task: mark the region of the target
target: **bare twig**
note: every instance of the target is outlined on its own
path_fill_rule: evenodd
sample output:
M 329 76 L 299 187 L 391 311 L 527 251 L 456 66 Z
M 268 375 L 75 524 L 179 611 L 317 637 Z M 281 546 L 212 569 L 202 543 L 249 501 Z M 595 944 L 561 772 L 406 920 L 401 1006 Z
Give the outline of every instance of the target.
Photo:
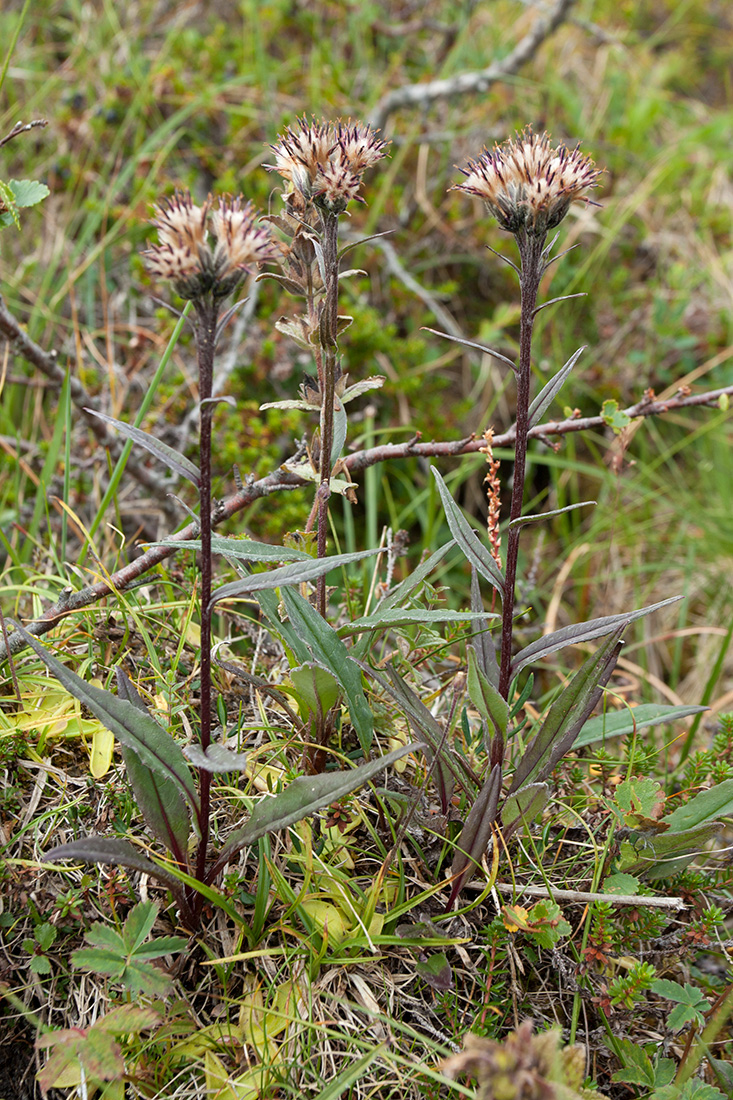
M 46 351 L 30 338 L 7 308 L 0 296 L 0 337 L 4 337 L 26 361 L 39 370 L 59 390 L 65 381 L 65 372 L 59 364 L 55 353 Z M 103 411 L 100 402 L 88 393 L 79 379 L 70 373 L 69 382 L 71 400 L 86 421 L 101 445 L 107 449 L 115 461 L 121 456 L 125 441 L 108 431 L 103 421 L 92 414 Z M 160 502 L 161 507 L 169 518 L 174 518 L 177 511 L 175 504 L 168 496 L 169 486 L 140 462 L 134 455 L 130 453 L 125 469 Z
M 542 898 L 550 897 L 559 901 L 587 903 L 598 902 L 613 905 L 620 905 L 640 907 L 651 907 L 676 910 L 685 909 L 685 903 L 681 897 L 659 896 L 620 895 L 553 888 L 549 890 L 543 886 L 500 884 L 496 883 L 495 888 L 499 893 L 513 897 L 528 896 Z
M 37 619 L 25 624 L 27 630 L 37 636 L 45 635 L 67 614 L 91 605 L 115 592 L 127 589 L 142 576 L 177 552 L 177 547 L 163 544 L 151 548 L 108 578 L 75 592 L 65 589 L 58 601 Z M 351 475 L 385 460 L 415 457 L 456 457 L 479 452 L 483 444 L 483 438 L 469 437 L 453 441 L 420 442 L 420 435 L 402 444 L 389 444 L 356 452 L 344 459 Z M 265 477 L 245 484 L 236 492 L 213 508 L 212 523 L 214 527 L 245 509 L 255 501 L 279 491 L 288 491 L 312 485 L 282 467 Z M 650 417 L 689 408 L 715 406 L 722 397 L 733 397 L 733 386 L 694 395 L 682 394 L 662 401 L 644 399 L 622 411 L 631 419 Z M 561 437 L 572 432 L 606 429 L 603 417 L 597 416 L 549 422 L 533 427 L 529 433 L 530 438 Z M 198 538 L 198 524 L 192 523 L 170 537 L 174 542 Z M 493 438 L 494 448 L 507 446 L 514 441 L 514 428 Z M 11 654 L 25 648 L 20 634 L 12 633 L 9 638 Z M 5 660 L 8 650 L 0 640 L 0 661 Z
M 381 130 L 392 113 L 403 107 L 426 106 L 436 101 L 454 96 L 477 92 L 484 93 L 495 83 L 514 74 L 534 56 L 542 44 L 566 18 L 574 0 L 559 0 L 547 15 L 539 15 L 533 27 L 508 56 L 479 71 L 462 73 L 450 78 L 423 83 L 403 86 L 388 93 L 379 101 L 368 121 L 373 128 Z

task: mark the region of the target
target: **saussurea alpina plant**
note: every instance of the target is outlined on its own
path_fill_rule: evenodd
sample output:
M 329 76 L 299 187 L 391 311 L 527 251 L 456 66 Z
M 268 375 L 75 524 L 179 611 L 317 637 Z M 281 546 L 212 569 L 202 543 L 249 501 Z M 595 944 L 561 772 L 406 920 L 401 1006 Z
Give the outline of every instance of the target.
M 392 669 L 388 689 L 398 698 L 437 759 L 433 769 L 445 808 L 455 781 L 467 791 L 470 809 L 455 848 L 449 908 L 490 843 L 499 844 L 499 830 L 504 842 L 524 823 L 539 815 L 550 794 L 545 781 L 557 763 L 572 748 L 600 698 L 616 664 L 627 624 L 666 603 L 568 626 L 538 639 L 518 652 L 514 650 L 515 599 L 520 540 L 523 527 L 544 517 L 524 514 L 526 462 L 530 433 L 560 390 L 583 350 L 579 348 L 533 399 L 532 394 L 532 342 L 534 321 L 540 309 L 563 298 L 537 305 L 543 275 L 559 256 L 551 256 L 556 237 L 548 241 L 549 234 L 560 224 L 574 201 L 589 202 L 588 191 L 597 185 L 600 174 L 579 148 L 553 147 L 547 134 L 538 137 L 529 129 L 469 162 L 456 189 L 481 198 L 501 228 L 514 236 L 520 263 L 499 256 L 517 273 L 520 291 L 519 353 L 516 363 L 492 349 L 484 349 L 512 370 L 516 383 L 513 482 L 504 562 L 502 566 L 496 534 L 498 506 L 497 464 L 492 461 L 490 436 L 485 447 L 489 461 L 489 549 L 483 546 L 461 513 L 438 471 L 433 469 L 451 532 L 473 566 L 472 611 L 482 609 L 478 576 L 489 582 L 502 605 L 499 654 L 487 629 L 468 650 L 468 694 L 482 717 L 488 761 L 486 775 L 479 782 L 445 745 L 435 719 Z M 532 682 L 517 696 L 518 674 L 541 658 L 567 646 L 606 637 L 556 697 L 529 741 L 519 719 Z M 509 783 L 504 779 L 512 764 Z
M 197 354 L 200 399 L 199 468 L 182 455 L 138 429 L 104 416 L 107 421 L 198 487 L 200 539 L 187 544 L 200 551 L 200 700 L 197 742 L 184 753 L 172 736 L 150 715 L 140 694 L 121 668 L 117 669 L 118 695 L 86 684 L 22 629 L 24 638 L 66 688 L 119 738 L 129 780 L 149 829 L 167 847 L 171 862 L 163 866 L 142 855 L 129 841 L 100 837 L 85 837 L 54 849 L 46 858 L 118 864 L 146 872 L 166 884 L 177 900 L 183 924 L 196 931 L 202 908 L 224 866 L 239 850 L 273 829 L 283 828 L 363 784 L 415 746 L 407 746 L 348 771 L 296 779 L 284 792 L 258 805 L 246 825 L 230 836 L 222 852 L 212 861 L 210 847 L 212 773 L 243 771 L 246 759 L 214 739 L 211 667 L 212 654 L 211 615 L 217 600 L 262 588 L 271 588 L 316 579 L 338 564 L 365 556 L 354 553 L 316 561 L 305 554 L 251 542 L 215 548 L 241 560 L 296 561 L 289 574 L 279 570 L 212 589 L 211 425 L 216 399 L 212 394 L 216 350 L 220 334 L 236 307 L 223 311 L 224 300 L 238 287 L 244 275 L 275 256 L 268 228 L 256 224 L 255 209 L 240 198 L 225 197 L 196 206 L 188 194 L 179 193 L 156 208 L 154 223 L 160 241 L 145 253 L 150 273 L 171 284 L 178 296 L 191 304 Z M 189 858 L 191 821 L 197 838 Z M 199 774 L 197 787 L 188 760 Z M 329 360 L 332 381 L 336 360 Z
M 308 461 L 298 472 L 317 481 L 316 495 L 306 531 L 317 527 L 317 557 L 326 556 L 329 498 L 333 489 L 349 494 L 348 481 L 334 483 L 333 479 L 344 467 L 338 463 L 346 441 L 347 423 L 343 405 L 355 397 L 382 384 L 383 378 L 371 378 L 350 387 L 341 367 L 338 340 L 352 319 L 338 313 L 339 283 L 346 273 L 340 271 L 343 252 L 339 252 L 339 222 L 351 200 L 364 201 L 360 195 L 363 173 L 386 155 L 387 144 L 369 127 L 357 122 L 309 122 L 303 117 L 272 146 L 276 163 L 265 167 L 280 174 L 289 186 L 283 196 L 286 209 L 282 217 L 272 219 L 290 239 L 281 274 L 265 276 L 277 279 L 290 293 L 306 298 L 306 316 L 278 322 L 277 327 L 314 355 L 317 378 L 307 376 L 301 388 L 302 401 L 273 403 L 262 407 L 292 407 L 320 411 L 320 431 L 313 436 Z M 326 588 L 324 575 L 318 581 L 317 608 L 326 618 Z

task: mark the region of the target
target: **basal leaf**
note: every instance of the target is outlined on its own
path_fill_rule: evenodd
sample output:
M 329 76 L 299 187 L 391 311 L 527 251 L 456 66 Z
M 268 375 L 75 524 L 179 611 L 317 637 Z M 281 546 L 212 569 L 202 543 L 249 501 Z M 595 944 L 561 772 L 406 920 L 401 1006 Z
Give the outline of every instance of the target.
M 266 572 L 254 574 L 236 581 L 220 586 L 213 594 L 211 605 L 223 599 L 246 596 L 259 590 L 291 586 L 312 581 L 336 568 L 361 560 L 379 553 L 379 549 L 369 550 L 343 554 L 320 559 L 315 559 L 308 557 L 308 561 L 300 561 Z
M 542 812 L 549 798 L 549 789 L 546 783 L 532 783 L 524 786 L 516 793 L 508 795 L 502 807 L 501 816 L 502 826 L 505 831 L 510 829 L 514 830 L 520 825 L 524 824 L 528 825 L 533 823 Z
M 631 735 L 637 730 L 671 722 L 707 710 L 704 706 L 687 705 L 677 706 L 665 704 L 642 704 L 632 708 L 625 707 L 621 710 L 608 712 L 588 719 L 575 742 L 575 749 L 609 738 Z
M 449 902 L 446 908 L 450 909 L 470 874 L 474 871 L 487 848 L 497 814 L 498 801 L 501 790 L 501 766 L 496 764 L 475 800 L 456 843 L 456 849 L 451 868 L 453 880 Z
M 174 472 L 190 481 L 198 488 L 200 484 L 200 470 L 182 454 L 152 435 L 138 428 L 115 419 L 107 415 L 90 408 L 84 408 L 86 413 L 94 416 L 117 429 L 121 433 L 142 447 L 161 461 Z
M 303 718 L 309 713 L 314 715 L 325 714 L 336 704 L 342 693 L 338 680 L 330 670 L 315 662 L 310 662 L 290 669 L 290 678 L 296 693 L 296 701 L 303 706 Z
M 679 601 L 683 597 L 675 596 L 652 605 L 624 614 L 602 617 L 582 623 L 570 625 L 538 639 L 520 651 L 514 658 L 512 664 L 512 674 L 514 675 L 527 665 L 569 645 L 578 644 L 592 640 L 610 633 L 621 625 L 626 625 L 659 609 Z
M 733 812 L 733 779 L 726 779 L 706 790 L 700 792 L 687 803 L 661 819 L 672 830 L 683 831 L 711 821 L 717 818 L 731 816 Z
M 328 668 L 341 686 L 348 700 L 350 719 L 357 733 L 365 757 L 370 750 L 374 730 L 372 713 L 364 692 L 360 667 L 350 658 L 347 648 L 335 631 L 300 593 L 288 587 L 283 589 L 282 598 L 290 623 L 298 636 L 311 650 L 316 660 Z
M 487 581 L 501 594 L 504 590 L 504 578 L 496 562 L 466 519 L 452 497 L 449 490 L 437 469 L 432 467 L 432 472 L 436 480 L 449 527 L 455 540 L 468 560 Z
M 199 809 L 198 797 L 191 772 L 179 747 L 170 735 L 149 715 L 127 700 L 87 683 L 50 654 L 36 639 L 21 627 L 16 627 L 26 643 L 43 661 L 54 676 L 68 692 L 85 705 L 115 736 L 121 743 L 135 752 L 143 765 L 169 779 L 176 784 L 197 814 Z
M 266 834 L 284 829 L 364 785 L 385 768 L 390 766 L 410 752 L 415 752 L 424 747 L 421 743 L 413 743 L 396 749 L 384 756 L 347 771 L 329 772 L 313 776 L 301 776 L 292 781 L 284 791 L 264 798 L 258 802 L 247 824 L 230 836 L 220 858 L 227 858 L 244 847 L 252 844 Z
M 179 880 L 170 872 L 145 857 L 130 842 L 116 838 L 90 835 L 59 846 L 44 854 L 44 862 L 57 862 L 61 860 L 73 862 L 92 863 L 100 863 L 113 866 L 120 865 L 148 875 L 165 884 L 177 899 L 181 893 Z

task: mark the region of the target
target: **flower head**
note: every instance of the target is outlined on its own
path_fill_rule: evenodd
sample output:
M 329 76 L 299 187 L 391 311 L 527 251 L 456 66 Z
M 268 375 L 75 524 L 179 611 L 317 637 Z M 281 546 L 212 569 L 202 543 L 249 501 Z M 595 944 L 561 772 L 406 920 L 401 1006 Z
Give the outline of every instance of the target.
M 469 162 L 461 171 L 467 179 L 454 188 L 481 197 L 502 228 L 515 234 L 523 230 L 535 235 L 543 235 L 560 223 L 574 200 L 590 202 L 585 192 L 596 185 L 600 176 L 591 159 L 582 155 L 578 146 L 570 150 L 563 144 L 553 149 L 547 132 L 538 137 L 528 127 L 520 134 Z
M 218 208 L 212 211 L 211 197 L 200 207 L 195 205 L 188 193 L 176 192 L 174 198 L 164 200 L 155 210 L 155 217 L 152 223 L 158 231 L 159 244 L 153 246 L 144 253 L 148 268 L 153 275 L 172 282 L 177 293 L 185 299 L 196 299 L 212 290 L 215 297 L 222 297 L 231 292 L 247 270 L 273 257 L 273 251 L 269 231 L 255 226 L 255 211 L 250 203 L 245 204 L 241 196 L 234 199 L 228 196 L 219 199 Z M 214 239 L 214 248 L 209 241 L 210 234 Z
M 358 193 L 364 172 L 386 154 L 387 142 L 380 140 L 371 128 L 360 123 L 309 122 L 303 118 L 297 120 L 297 128 L 288 128 L 272 148 L 275 154 L 275 164 L 265 166 L 281 174 L 303 198 L 333 213 L 342 213 L 351 199 L 360 201 Z

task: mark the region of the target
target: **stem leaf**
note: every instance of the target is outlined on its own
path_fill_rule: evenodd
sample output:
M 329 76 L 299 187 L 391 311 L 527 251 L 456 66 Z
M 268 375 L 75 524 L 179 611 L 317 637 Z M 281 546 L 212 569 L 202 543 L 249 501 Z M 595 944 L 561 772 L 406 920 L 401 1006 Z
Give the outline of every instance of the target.
M 574 367 L 585 346 L 581 346 L 564 365 L 546 384 L 529 406 L 529 424 L 530 428 L 537 424 L 561 389 Z
M 501 595 L 504 591 L 504 579 L 495 560 L 479 540 L 479 537 L 470 525 L 453 499 L 442 477 L 436 468 L 432 467 L 432 472 L 435 477 L 451 533 L 468 560 L 476 569 Z
M 117 429 L 121 433 L 151 453 L 175 473 L 189 480 L 198 488 L 200 484 L 200 470 L 182 454 L 153 436 L 133 426 L 117 420 L 105 414 L 89 408 L 85 408 L 85 412 L 94 416 Z

